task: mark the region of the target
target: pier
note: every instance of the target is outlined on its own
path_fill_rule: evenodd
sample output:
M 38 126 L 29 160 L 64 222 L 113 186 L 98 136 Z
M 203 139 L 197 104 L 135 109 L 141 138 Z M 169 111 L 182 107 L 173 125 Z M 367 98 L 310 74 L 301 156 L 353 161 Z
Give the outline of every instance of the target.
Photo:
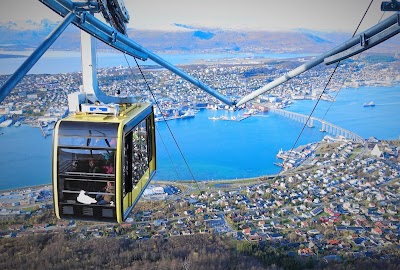
M 211 120 L 218 121 L 216 120 L 229 121 L 237 121 L 239 122 L 246 119 L 250 117 L 252 115 L 245 115 L 241 116 L 237 116 L 239 117 L 234 116 L 230 117 L 225 116 L 217 117 L 213 116 L 215 117 L 210 117 L 207 119 Z
M 318 123 L 321 127 L 320 132 L 326 132 L 332 135 L 337 136 L 342 136 L 355 142 L 363 143 L 366 141 L 362 137 L 350 131 L 338 126 L 321 119 L 314 117 L 310 117 L 306 115 L 301 114 L 271 107 L 269 111 L 285 117 L 298 122 L 305 124 L 310 128 L 314 127 L 314 123 Z

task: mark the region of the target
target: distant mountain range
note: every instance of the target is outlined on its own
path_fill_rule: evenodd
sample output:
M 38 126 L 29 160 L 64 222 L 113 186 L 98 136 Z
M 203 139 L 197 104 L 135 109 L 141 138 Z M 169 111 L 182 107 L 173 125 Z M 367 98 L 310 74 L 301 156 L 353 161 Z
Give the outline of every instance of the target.
M 332 32 L 318 32 L 305 29 L 298 29 L 286 32 L 243 30 L 203 29 L 181 24 L 175 24 L 179 31 L 160 31 L 128 29 L 128 36 L 136 42 L 149 49 L 156 52 L 186 52 L 191 52 L 195 53 L 202 52 L 212 53 L 231 52 L 274 53 L 319 53 L 331 49 L 352 36 L 348 33 Z M 29 21 L 0 23 L 0 49 L 12 51 L 28 50 L 36 48 L 55 27 L 57 23 L 47 20 L 39 22 Z M 80 46 L 79 30 L 71 24 L 50 49 L 57 50 L 79 50 Z M 378 46 L 375 51 L 392 53 L 399 51 L 400 37 L 396 37 Z M 101 43 L 98 48 L 103 50 L 110 47 Z

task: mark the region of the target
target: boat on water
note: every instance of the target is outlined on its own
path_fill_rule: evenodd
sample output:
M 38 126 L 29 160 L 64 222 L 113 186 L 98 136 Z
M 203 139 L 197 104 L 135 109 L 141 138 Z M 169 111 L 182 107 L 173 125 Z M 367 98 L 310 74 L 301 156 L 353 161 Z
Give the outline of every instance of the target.
M 372 101 L 368 103 L 364 103 L 363 107 L 374 107 L 375 105 L 376 104 Z
M 20 121 L 16 121 L 18 122 L 15 122 L 14 127 L 18 127 L 21 126 L 21 122 Z
M 1 123 L 0 122 L 0 127 L 8 127 L 12 125 L 13 121 L 14 120 L 9 119 L 7 120 L 6 120 Z
M 292 150 L 284 151 L 283 152 L 282 147 L 278 152 L 276 156 L 277 158 L 281 159 L 286 160 L 290 158 L 296 158 L 300 155 L 296 150 Z
M 178 119 L 179 118 L 174 116 L 170 116 L 168 117 L 159 117 L 155 118 L 155 122 L 167 121 L 172 120 Z
M 229 121 L 240 121 L 248 117 L 243 117 L 239 118 L 235 116 L 227 117 L 229 116 L 222 116 L 218 117 L 212 116 L 214 117 L 208 117 L 209 120 L 214 120 L 214 121 L 218 120 Z
M 276 156 L 278 158 L 283 159 L 284 157 L 285 152 L 282 150 L 282 147 L 278 152 Z
M 196 102 L 194 107 L 198 109 L 207 108 L 208 102 Z
M 246 116 L 250 116 L 258 113 L 259 112 L 255 109 L 249 109 L 249 110 L 244 112 L 243 115 Z
M 275 162 L 273 164 L 280 167 L 284 167 L 284 164 L 283 163 Z
M 195 115 L 197 111 L 193 110 L 188 110 L 182 114 L 177 111 L 174 115 L 170 116 L 165 116 L 163 117 L 162 115 L 155 117 L 155 122 L 166 121 L 170 120 L 183 119 L 191 118 L 195 117 Z
M 195 112 L 192 110 L 188 110 L 182 115 L 180 115 L 180 119 L 192 118 L 195 117 Z
M 44 121 L 39 121 L 38 124 L 39 128 L 41 129 L 42 133 L 45 138 L 48 136 L 52 135 L 54 127 L 55 127 L 56 122 L 54 121 L 48 121 L 50 122 Z
M 218 110 L 218 106 L 215 104 L 208 104 L 206 107 L 206 109 L 213 110 Z

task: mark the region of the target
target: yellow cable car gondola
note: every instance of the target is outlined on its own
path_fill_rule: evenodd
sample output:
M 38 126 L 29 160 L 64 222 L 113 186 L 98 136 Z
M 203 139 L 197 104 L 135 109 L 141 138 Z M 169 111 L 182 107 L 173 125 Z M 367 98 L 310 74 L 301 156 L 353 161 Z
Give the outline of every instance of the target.
M 144 191 L 155 172 L 156 166 L 155 131 L 153 106 L 144 102 L 128 106 L 122 106 L 118 113 L 110 114 L 86 113 L 79 113 L 73 114 L 59 121 L 54 129 L 53 148 L 53 187 L 55 215 L 59 218 L 64 218 L 94 221 L 108 221 L 121 223 L 126 219 Z M 102 108 L 92 106 L 97 110 Z

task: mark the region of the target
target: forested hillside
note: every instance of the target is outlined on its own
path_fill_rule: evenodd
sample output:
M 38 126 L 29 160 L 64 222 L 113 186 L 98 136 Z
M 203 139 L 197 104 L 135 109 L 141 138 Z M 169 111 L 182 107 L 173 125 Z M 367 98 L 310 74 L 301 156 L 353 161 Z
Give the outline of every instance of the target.
M 396 269 L 400 263 L 400 258 L 392 249 L 389 257 L 384 260 L 377 258 L 362 258 L 336 262 L 332 261 L 328 263 L 324 260 L 308 257 L 301 259 L 293 257 L 282 249 L 268 244 L 261 244 L 244 241 L 238 241 L 207 234 L 200 234 L 188 236 L 179 236 L 165 239 L 136 240 L 129 238 L 77 238 L 63 233 L 57 234 L 49 233 L 47 234 L 16 238 L 0 238 L 0 269 L 147 269 L 205 269 L 209 270 L 216 269 L 358 269 Z

